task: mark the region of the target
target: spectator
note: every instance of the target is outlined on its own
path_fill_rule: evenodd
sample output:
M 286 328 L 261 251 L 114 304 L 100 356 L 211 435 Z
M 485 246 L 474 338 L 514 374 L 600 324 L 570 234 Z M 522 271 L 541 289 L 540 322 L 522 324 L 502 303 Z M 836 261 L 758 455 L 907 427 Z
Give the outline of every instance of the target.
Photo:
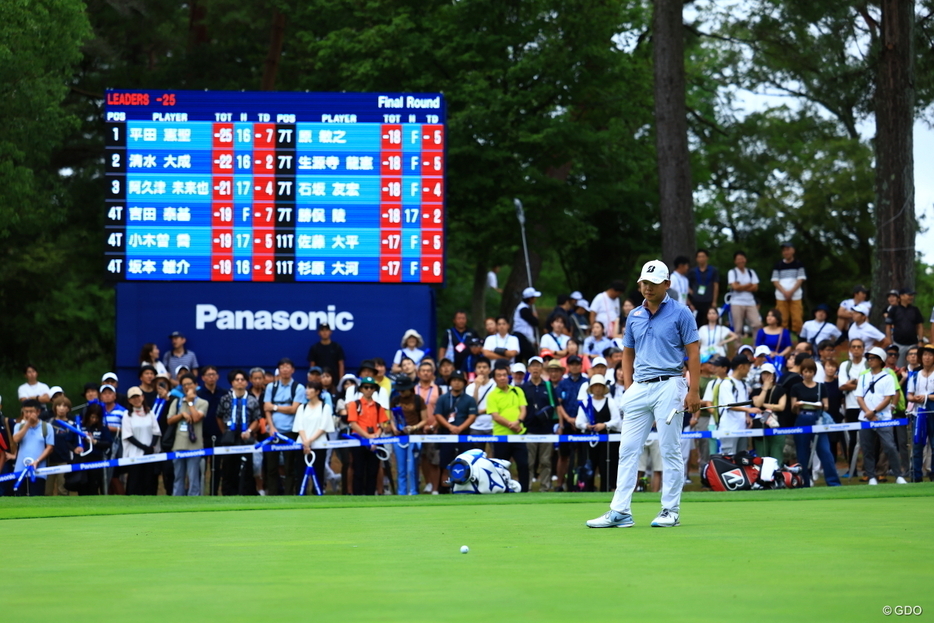
M 606 335 L 612 339 L 618 335 L 620 311 L 620 297 L 625 288 L 621 281 L 616 280 L 611 283 L 607 290 L 596 295 L 590 305 L 589 321 L 591 325 L 596 321 L 601 322 L 606 330 Z
M 264 368 L 254 367 L 249 372 L 250 383 L 249 394 L 256 399 L 260 407 L 260 412 L 255 431 L 256 441 L 263 441 L 268 437 L 263 407 L 265 400 L 266 374 Z M 262 496 L 266 495 L 263 472 L 263 451 L 255 451 L 253 455 L 253 473 L 257 492 Z
M 427 414 L 434 413 L 436 404 L 441 394 L 440 390 L 434 382 L 434 364 L 430 360 L 420 363 L 417 373 L 418 381 L 414 391 L 422 400 L 426 406 L 425 422 L 422 426 L 424 434 L 429 435 L 435 432 L 434 418 L 429 419 Z M 441 471 L 440 466 L 440 452 L 437 443 L 423 443 L 421 451 L 421 459 L 422 471 L 425 479 L 427 492 L 432 493 L 439 492 Z
M 283 358 L 278 361 L 279 380 L 271 385 L 267 385 L 264 397 L 264 410 L 266 414 L 266 426 L 269 434 L 274 435 L 278 432 L 294 441 L 299 437 L 293 430 L 295 415 L 300 407 L 306 400 L 304 387 L 293 379 L 294 365 L 290 358 Z M 284 495 L 296 495 L 298 482 L 303 472 L 300 459 L 296 460 L 295 452 L 265 452 L 265 482 L 267 495 L 279 495 L 279 461 L 282 454 L 284 466 Z
M 572 330 L 572 337 L 580 342 L 589 333 L 589 321 L 590 307 L 589 301 L 583 299 L 579 299 L 576 304 L 574 311 L 570 316 L 571 324 L 569 325 Z
M 17 392 L 20 403 L 24 403 L 28 400 L 37 400 L 40 404 L 40 412 L 43 405 L 51 401 L 50 390 L 49 386 L 42 382 L 38 381 L 38 375 L 37 368 L 30 364 L 25 366 L 24 371 L 24 375 L 26 379 L 26 383 L 20 385 Z
M 934 345 L 926 344 L 921 349 L 921 369 L 911 376 L 908 383 L 908 402 L 914 404 L 916 408 L 916 417 L 926 419 L 926 425 L 923 430 L 927 433 L 927 440 L 926 444 L 914 443 L 912 450 L 911 464 L 913 482 L 923 482 L 923 458 L 925 446 L 930 447 L 934 446 Z
M 495 388 L 491 391 L 487 401 L 487 409 L 494 422 L 493 434 L 502 436 L 520 435 L 525 432 L 524 422 L 527 406 L 524 391 L 509 384 L 509 374 L 505 368 L 497 368 L 494 372 Z M 529 469 L 527 448 L 524 442 L 508 442 L 494 444 L 494 458 L 508 460 L 515 464 L 522 492 L 529 492 Z
M 76 458 L 76 462 L 99 462 L 105 460 L 111 448 L 113 441 L 113 436 L 104 422 L 103 415 L 103 408 L 99 401 L 88 405 L 82 419 L 83 423 L 83 428 L 93 440 L 91 451 L 85 456 Z M 87 476 L 86 481 L 80 484 L 77 490 L 79 495 L 102 495 L 106 492 L 104 486 L 104 470 L 88 470 L 84 472 Z
M 799 260 L 795 259 L 795 248 L 791 242 L 785 242 L 781 244 L 782 258 L 773 268 L 771 280 L 775 288 L 776 306 L 784 320 L 783 326 L 795 333 L 799 333 L 803 324 L 803 311 L 802 302 L 803 290 L 802 286 L 807 277 L 804 266 Z
M 179 386 L 183 392 L 183 398 L 172 403 L 168 413 L 168 425 L 177 427 L 168 435 L 174 435 L 173 453 L 204 449 L 203 422 L 209 407 L 207 401 L 197 396 L 197 386 L 195 376 L 189 372 L 179 377 Z M 202 492 L 202 472 L 201 465 L 202 459 L 199 455 L 173 459 L 174 479 L 173 496 L 200 496 Z
M 390 395 L 392 391 L 392 380 L 386 375 L 387 369 L 386 362 L 380 357 L 373 357 L 372 364 L 374 368 L 374 372 L 373 376 L 380 388 L 375 397 L 380 404 L 384 409 L 388 409 Z M 415 374 L 416 362 L 412 361 L 410 370 L 404 370 L 411 378 L 415 378 Z M 357 375 L 362 377 L 362 374 Z
M 868 369 L 864 357 L 864 344 L 860 338 L 854 338 L 849 340 L 849 360 L 842 363 L 838 373 L 838 386 L 843 397 L 844 419 L 845 423 L 854 423 L 859 421 L 860 408 L 858 403 L 856 390 L 859 377 Z M 857 431 L 846 431 L 848 438 L 847 460 L 852 462 L 857 439 Z M 845 477 L 850 477 L 848 472 Z
M 794 348 L 793 353 L 795 356 L 801 353 L 807 354 L 810 358 L 815 360 L 817 370 L 814 378 L 815 382 L 822 384 L 825 380 L 825 375 L 822 364 L 815 359 L 814 347 L 808 342 L 799 342 Z
M 676 294 L 676 300 L 683 305 L 690 306 L 689 298 L 690 288 L 690 284 L 688 274 L 690 267 L 690 261 L 688 257 L 681 255 L 675 258 L 674 263 L 674 267 L 671 273 L 671 287 L 668 289 Z
M 332 372 L 336 372 L 339 377 L 343 376 L 345 372 L 345 355 L 342 346 L 332 340 L 332 330 L 328 324 L 320 324 L 318 328 L 319 341 L 310 347 L 307 356 L 309 367 L 329 368 Z
M 219 438 L 221 432 L 217 425 L 217 411 L 220 400 L 227 392 L 218 386 L 219 374 L 215 365 L 205 365 L 201 370 L 201 385 L 197 391 L 199 397 L 207 401 L 209 405 L 209 409 L 205 416 L 204 426 L 205 440 L 205 447 L 213 447 L 215 438 Z
M 160 359 L 160 351 L 158 347 L 155 343 L 147 343 L 143 345 L 139 358 L 141 368 L 147 365 L 152 366 L 155 370 L 156 374 L 169 374 L 164 364 Z
M 67 429 L 59 427 L 54 427 L 54 450 L 47 460 L 48 466 L 62 465 L 71 463 L 75 454 L 83 452 L 83 447 L 87 442 L 85 438 L 79 437 Z M 60 420 L 74 426 L 75 422 L 70 413 L 72 405 L 71 401 L 62 394 L 52 400 L 51 407 L 51 415 L 53 420 Z M 68 496 L 69 492 L 65 487 L 64 474 L 51 474 L 46 478 L 45 496 Z
M 22 402 L 21 411 L 21 421 L 15 425 L 13 430 L 12 441 L 17 447 L 14 471 L 19 473 L 26 468 L 26 460 L 30 459 L 30 463 L 37 470 L 46 467 L 46 459 L 53 452 L 55 442 L 52 424 L 39 420 L 41 405 L 37 399 L 29 398 Z M 30 477 L 24 478 L 16 495 L 21 496 L 41 496 L 45 495 L 46 478 L 40 475 L 33 482 Z
M 325 391 L 323 380 L 323 369 L 317 366 L 313 366 L 309 368 L 306 379 L 306 389 L 308 384 L 313 382 L 322 384 L 322 389 L 319 393 L 319 398 L 333 409 L 333 404 L 331 396 L 329 392 Z
M 689 286 L 689 300 L 696 313 L 698 328 L 706 322 L 707 312 L 711 307 L 717 307 L 719 298 L 720 277 L 717 268 L 708 264 L 709 258 L 709 252 L 705 249 L 699 249 L 696 254 L 696 266 L 688 272 Z
M 520 348 L 518 338 L 510 333 L 510 323 L 505 317 L 501 316 L 496 319 L 496 325 L 497 333 L 486 338 L 483 347 L 483 355 L 490 360 L 494 361 L 499 360 L 505 360 L 510 363 L 514 362 L 516 355 L 518 355 Z
M 525 365 L 521 363 L 515 363 L 509 368 L 511 379 L 510 384 L 517 387 L 521 387 L 525 382 L 527 374 L 527 369 Z
M 428 407 L 423 398 L 415 393 L 415 383 L 406 378 L 399 381 L 396 386 L 398 394 L 392 398 L 391 408 L 401 410 L 404 425 L 401 430 L 397 430 L 397 434 L 408 435 L 421 434 L 428 424 Z M 422 447 L 421 443 L 411 441 L 406 444 L 394 444 L 393 449 L 396 456 L 397 476 L 398 485 L 397 490 L 399 495 L 418 495 L 418 458 Z
M 776 381 L 776 370 L 772 364 L 764 363 L 760 371 L 761 388 L 755 390 L 752 396 L 754 406 L 762 412 L 761 418 L 754 423 L 754 427 L 763 429 L 770 427 L 768 423 L 769 416 L 786 410 L 788 399 L 783 389 Z M 781 463 L 783 459 L 784 436 L 774 435 L 754 438 L 754 446 L 759 457 L 772 457 Z M 773 420 L 776 425 L 778 420 Z
M 116 395 L 115 402 L 125 408 L 129 408 L 129 403 L 126 394 L 120 393 L 119 388 L 119 380 L 117 375 L 113 372 L 106 372 L 101 379 L 101 385 L 108 384 L 114 388 Z
M 179 366 L 185 366 L 189 372 L 197 377 L 199 364 L 195 353 L 186 348 L 187 339 L 181 332 L 175 331 L 169 335 L 172 345 L 172 350 L 164 355 L 163 362 L 166 369 L 170 374 L 173 381 L 177 385 L 179 381 L 177 371 Z
M 817 369 L 816 362 L 809 358 L 803 360 L 798 366 L 803 381 L 792 388 L 791 393 L 792 410 L 797 414 L 795 427 L 810 427 L 819 423 L 822 412 L 828 408 L 827 396 L 823 394 L 821 384 L 814 381 Z M 841 485 L 830 449 L 829 441 L 826 433 L 818 433 L 816 437 L 816 453 L 820 461 L 827 486 L 837 486 Z M 794 435 L 798 463 L 801 467 L 806 488 L 811 486 L 811 441 L 814 434 L 806 433 Z
M 804 323 L 799 336 L 799 340 L 806 341 L 816 348 L 821 341 L 827 340 L 831 340 L 835 343 L 842 335 L 840 330 L 833 324 L 827 321 L 829 309 L 826 304 L 819 304 L 814 310 L 814 319 L 808 321 Z
M 249 445 L 256 437 L 262 412 L 259 397 L 247 391 L 248 380 L 244 370 L 233 370 L 228 377 L 232 389 L 221 397 L 216 414 L 217 425 L 221 433 L 221 446 L 238 446 Z M 251 454 L 232 454 L 222 457 L 221 468 L 222 492 L 224 496 L 243 495 L 253 495 L 255 483 L 253 459 Z
M 707 356 L 714 358 L 719 356 L 726 357 L 727 355 L 726 345 L 740 337 L 727 327 L 719 324 L 719 313 L 716 308 L 712 307 L 707 310 L 706 317 L 706 323 L 697 330 L 700 338 L 700 356 Z
M 528 362 L 529 379 L 520 386 L 526 397 L 527 409 L 525 424 L 529 435 L 549 435 L 554 433 L 554 426 L 557 421 L 555 389 L 551 382 L 543 378 L 544 363 L 540 357 L 533 357 Z M 533 475 L 533 482 L 537 480 L 540 492 L 547 492 L 551 490 L 551 460 L 554 444 L 547 442 L 527 443 L 529 465 L 533 474 L 537 474 L 537 478 Z
M 379 387 L 373 377 L 362 377 L 360 381 L 361 397 L 347 404 L 348 421 L 353 432 L 364 439 L 374 439 L 381 436 L 382 425 L 388 422 L 386 410 L 372 398 Z M 380 461 L 374 451 L 376 446 L 361 446 L 353 448 L 353 495 L 375 495 L 377 475 Z
M 320 380 L 322 387 L 322 400 L 333 406 L 335 404 L 336 392 L 335 380 L 334 378 L 333 371 L 329 368 L 326 367 L 321 369 Z
M 761 371 L 763 367 L 767 362 L 767 357 L 771 355 L 771 351 L 768 346 L 762 345 L 755 348 L 753 355 L 753 359 L 749 374 L 747 377 L 746 383 L 751 392 L 762 388 L 761 375 Z M 780 376 L 779 371 L 771 364 L 773 368 L 773 373 L 776 377 L 772 380 L 777 382 Z
M 155 384 L 155 380 L 157 372 L 154 366 L 148 364 L 144 364 L 140 366 L 139 375 L 139 387 L 143 394 L 144 402 L 147 408 L 151 410 L 157 397 L 157 392 Z
M 568 329 L 573 327 L 570 317 L 576 306 L 576 299 L 573 299 L 570 295 L 557 295 L 556 301 L 556 305 L 547 318 L 545 322 L 545 329 L 549 332 L 555 331 L 553 327 L 553 322 L 555 318 L 562 318 L 564 328 Z
M 785 359 L 792 353 L 793 347 L 791 335 L 788 329 L 782 327 L 782 312 L 777 309 L 771 309 L 766 316 L 766 324 L 756 334 L 755 347 L 766 346 L 770 349 L 767 361 L 775 366 L 779 373 L 785 367 Z
M 743 355 L 738 355 L 729 363 L 732 370 L 730 377 L 732 383 L 728 387 L 725 383 L 720 389 L 718 403 L 715 399 L 714 404 L 724 404 L 749 401 L 749 397 L 745 382 L 751 365 L 747 358 Z M 720 431 L 742 431 L 752 427 L 752 419 L 760 415 L 760 408 L 745 406 L 729 409 L 722 415 L 719 427 Z M 748 449 L 748 437 L 732 437 L 725 439 L 721 439 L 721 449 L 728 454 L 735 454 Z
M 443 434 L 460 435 L 469 432 L 478 415 L 477 401 L 465 391 L 467 384 L 464 374 L 460 371 L 454 371 L 449 379 L 450 391 L 439 398 L 436 404 L 433 414 L 436 426 Z M 464 451 L 471 449 L 468 444 L 457 443 L 440 444 L 440 459 L 442 470 L 446 470 L 455 457 Z
M 312 463 L 318 488 L 323 494 L 327 485 L 325 480 L 326 470 L 327 444 L 327 434 L 335 432 L 332 407 L 321 399 L 323 387 L 320 381 L 310 381 L 305 389 L 305 403 L 300 406 L 296 414 L 291 431 L 297 434 L 303 448 L 303 453 L 306 457 L 314 451 L 315 456 Z M 313 483 L 308 483 L 306 493 L 313 490 Z
M 493 290 L 502 295 L 502 289 L 498 287 L 498 273 L 501 267 L 497 265 L 492 268 L 487 274 L 487 278 L 486 283 L 488 288 Z
M 568 370 L 567 376 L 560 381 L 556 389 L 557 395 L 558 433 L 563 435 L 572 434 L 576 431 L 576 416 L 580 407 L 578 398 L 582 386 L 586 384 L 588 379 L 582 374 L 582 359 L 576 355 L 570 355 L 565 359 L 566 364 L 559 362 L 556 367 L 555 360 L 549 363 L 549 370 L 555 369 Z M 559 446 L 556 491 L 564 491 L 564 483 L 571 464 L 571 457 L 577 453 L 579 460 L 583 459 L 583 449 L 580 443 L 574 442 L 562 442 Z
M 464 370 L 465 363 L 470 354 L 470 342 L 476 337 L 474 333 L 467 325 L 467 313 L 461 309 L 454 313 L 453 326 L 446 331 L 446 336 L 445 357 L 453 362 L 455 368 L 459 370 Z
M 846 333 L 854 320 L 852 310 L 856 305 L 863 303 L 871 310 L 871 302 L 867 301 L 869 292 L 865 286 L 861 285 L 856 285 L 853 289 L 853 294 L 852 298 L 842 301 L 838 307 L 837 316 L 837 327 L 840 331 L 842 336 L 846 336 Z
M 536 299 L 541 296 L 541 292 L 532 287 L 526 287 L 522 293 L 522 300 L 516 308 L 514 314 L 512 325 L 515 332 L 524 336 L 533 345 L 538 343 L 539 320 L 536 312 L 534 306 Z M 499 326 L 497 322 L 497 330 Z
M 123 419 L 127 412 L 126 408 L 118 404 L 116 389 L 113 385 L 106 384 L 101 386 L 99 393 L 103 409 L 104 422 L 113 437 L 109 459 L 118 459 L 122 457 L 121 429 Z M 121 469 L 109 467 L 104 470 L 105 483 L 109 483 L 110 490 L 114 493 L 120 495 L 125 495 L 123 484 L 119 478 Z
M 496 319 L 491 317 L 485 319 L 484 324 L 485 334 L 484 339 L 488 337 L 497 333 Z
M 409 358 L 417 365 L 426 354 L 422 348 L 424 345 L 424 341 L 421 335 L 415 329 L 409 329 L 404 333 L 401 343 L 401 347 L 396 353 L 394 357 L 391 372 L 398 373 L 402 371 L 401 364 L 403 358 Z
M 138 387 L 131 387 L 127 393 L 131 410 L 124 415 L 121 427 L 121 431 L 124 450 L 123 458 L 137 458 L 155 453 L 158 447 L 161 430 L 156 418 L 145 404 L 142 390 Z M 157 495 L 153 486 L 156 482 L 153 476 L 153 465 L 148 463 L 140 463 L 127 466 L 126 495 Z
M 605 335 L 603 324 L 596 320 L 591 327 L 591 335 L 583 342 L 583 354 L 592 358 L 601 355 L 608 348 L 613 347 L 613 342 Z
M 167 451 L 171 449 L 171 444 L 166 436 L 168 428 L 168 411 L 173 401 L 178 399 L 170 395 L 171 381 L 167 374 L 157 376 L 154 383 L 157 395 L 151 410 L 159 425 L 161 446 L 158 450 Z M 154 466 L 153 475 L 153 488 L 158 492 L 158 477 L 162 476 L 164 490 L 167 495 L 171 495 L 174 487 L 174 468 L 171 461 L 164 461 Z
M 884 370 L 885 353 L 879 346 L 870 349 L 866 356 L 869 371 L 859 377 L 856 391 L 858 404 L 861 411 L 859 418 L 862 421 L 883 421 L 892 419 L 892 406 L 897 396 L 896 384 L 892 376 Z M 892 428 L 878 428 L 859 430 L 859 443 L 863 453 L 863 466 L 870 485 L 877 485 L 876 462 L 877 458 L 875 442 L 877 438 L 888 459 L 890 468 L 897 475 L 896 484 L 906 484 L 900 464 L 899 454 L 895 444 Z
M 586 378 L 584 384 L 579 388 L 578 399 L 579 403 L 585 402 L 589 396 L 589 386 L 590 380 L 596 376 L 602 376 L 608 388 L 614 384 L 613 380 L 607 377 L 607 372 L 609 368 L 609 364 L 603 356 L 594 358 L 589 369 L 586 374 Z
M 458 370 L 465 373 L 469 381 L 474 379 L 476 362 L 483 358 L 485 359 L 483 352 L 483 340 L 473 335 L 468 342 L 468 353 Z
M 621 348 L 622 348 L 622 343 L 625 333 L 627 320 L 630 313 L 635 307 L 630 299 L 628 297 L 622 301 L 622 309 L 619 321 L 618 337 L 614 338 L 614 344 Z
M 587 398 L 579 403 L 576 419 L 576 425 L 578 429 L 589 434 L 607 435 L 611 432 L 619 432 L 621 426 L 620 407 L 608 393 L 606 378 L 601 374 L 595 374 L 589 381 Z M 612 457 L 608 441 L 602 441 L 589 447 L 589 460 L 595 473 L 600 472 L 600 491 L 614 491 L 616 487 L 616 473 L 619 460 L 617 447 L 617 456 Z M 594 489 L 591 481 L 590 490 Z
M 883 313 L 883 317 L 886 321 L 892 309 L 899 305 L 900 301 L 900 293 L 898 289 L 893 289 L 888 291 L 887 296 L 887 302 L 885 310 Z
M 909 349 L 923 343 L 923 317 L 919 309 L 914 305 L 915 291 L 910 288 L 902 288 L 899 292 L 899 304 L 891 308 L 886 319 L 886 336 L 888 341 L 898 348 L 897 366 L 902 367 L 906 366 L 906 356 Z
M 591 360 L 587 357 L 580 357 L 580 344 L 575 340 L 570 340 L 567 344 L 568 356 L 559 359 L 566 369 L 570 369 L 570 365 L 569 361 L 573 358 L 580 360 L 582 373 L 586 373 L 592 368 Z M 552 354 L 547 350 L 542 352 L 543 359 Z
M 749 325 L 749 335 L 754 335 L 762 325 L 761 320 L 753 293 L 758 291 L 759 280 L 755 271 L 746 268 L 747 258 L 743 251 L 734 252 L 734 268 L 728 271 L 728 280 L 731 288 L 730 309 L 733 330 L 740 335 L 745 335 L 745 326 Z
M 889 339 L 880 331 L 868 321 L 868 316 L 870 309 L 866 303 L 861 303 L 852 308 L 853 321 L 848 332 L 848 340 L 858 339 L 863 342 L 867 351 L 876 346 L 884 348 L 888 345 Z
M 451 374 L 455 371 L 455 367 L 452 361 L 447 358 L 443 358 L 438 364 L 437 375 L 435 381 L 439 388 L 442 394 L 449 391 L 449 382 Z
M 567 345 L 570 340 L 565 322 L 565 317 L 557 316 L 553 318 L 550 332 L 541 337 L 541 348 L 551 350 L 555 357 L 563 357 L 567 355 Z
M 476 363 L 474 380 L 466 387 L 466 393 L 473 398 L 477 405 L 477 416 L 470 429 L 470 434 L 480 436 L 491 435 L 493 428 L 493 419 L 487 412 L 487 399 L 490 393 L 495 386 L 495 382 L 490 377 L 491 369 L 490 360 L 485 357 L 480 357 Z

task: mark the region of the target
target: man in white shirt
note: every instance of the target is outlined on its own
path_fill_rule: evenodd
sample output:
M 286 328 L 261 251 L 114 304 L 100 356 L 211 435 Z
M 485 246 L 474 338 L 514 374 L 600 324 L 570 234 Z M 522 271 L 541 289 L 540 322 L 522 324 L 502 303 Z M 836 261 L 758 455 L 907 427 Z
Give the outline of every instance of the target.
M 907 401 L 916 407 L 916 417 L 925 417 L 927 421 L 925 429 L 928 437 L 926 444 L 914 444 L 912 449 L 911 464 L 912 482 L 923 482 L 923 456 L 928 447 L 934 446 L 934 345 L 926 344 L 920 350 L 920 362 L 923 368 L 910 377 L 907 388 Z M 921 411 L 927 412 L 922 416 Z M 918 426 L 923 424 L 919 421 Z
M 841 332 L 846 332 L 853 322 L 853 316 L 852 311 L 855 306 L 861 303 L 865 303 L 871 310 L 871 304 L 868 300 L 869 291 L 864 285 L 856 285 L 853 290 L 853 297 L 841 302 L 838 308 L 837 317 L 837 326 Z
M 690 266 L 690 261 L 688 257 L 682 255 L 675 258 L 673 271 L 671 273 L 671 285 L 669 289 L 669 293 L 677 293 L 677 300 L 682 304 L 691 307 L 688 296 L 690 288 L 689 280 L 687 276 Z
M 803 306 L 802 302 L 803 292 L 803 284 L 807 277 L 803 264 L 795 258 L 795 248 L 791 242 L 785 242 L 781 244 L 782 259 L 773 266 L 771 281 L 775 288 L 776 308 L 780 311 L 784 327 L 795 333 L 800 332 L 803 321 Z
M 620 297 L 624 290 L 624 286 L 622 282 L 614 280 L 607 290 L 596 295 L 590 305 L 590 316 L 589 321 L 591 326 L 595 320 L 599 321 L 603 324 L 606 335 L 612 339 L 619 334 L 620 301 Z
M 568 354 L 567 349 L 567 345 L 570 340 L 570 336 L 566 334 L 566 329 L 563 316 L 554 316 L 552 323 L 552 331 L 542 336 L 540 346 L 542 350 L 546 349 L 551 351 L 554 356 L 560 358 L 564 357 Z
M 500 268 L 499 266 L 495 266 L 487 273 L 487 287 L 495 291 L 500 294 L 502 294 L 502 289 L 498 287 L 498 272 Z
M 465 391 L 466 395 L 473 397 L 477 404 L 477 416 L 469 430 L 471 435 L 491 435 L 493 428 L 493 419 L 486 411 L 487 398 L 489 394 L 496 385 L 491 376 L 491 367 L 489 359 L 482 357 L 476 363 L 475 371 L 476 375 L 475 380 L 466 387 Z
M 24 375 L 27 382 L 19 386 L 18 391 L 18 398 L 21 403 L 31 399 L 35 399 L 44 404 L 50 402 L 51 398 L 50 393 L 50 389 L 48 385 L 38 381 L 38 373 L 36 368 L 32 365 L 27 365 L 24 369 Z
M 866 356 L 869 371 L 858 379 L 856 393 L 860 411 L 859 420 L 872 422 L 892 419 L 892 405 L 896 398 L 897 391 L 894 379 L 884 368 L 886 356 L 885 351 L 878 347 L 873 347 Z M 859 431 L 859 441 L 864 457 L 863 466 L 870 485 L 877 485 L 875 440 L 878 439 L 888 459 L 890 468 L 897 475 L 896 484 L 907 484 L 901 468 L 899 455 L 894 439 L 894 430 L 890 427 L 871 429 L 863 429 Z
M 859 377 L 868 369 L 864 356 L 865 345 L 861 339 L 856 338 L 849 341 L 849 360 L 843 362 L 840 366 L 838 374 L 838 382 L 839 388 L 844 397 L 844 422 L 853 423 L 859 420 L 860 409 L 857 399 L 856 389 Z M 851 461 L 858 437 L 857 431 L 845 431 L 849 439 L 847 459 Z
M 501 316 L 496 319 L 496 325 L 497 333 L 489 336 L 485 339 L 483 347 L 483 355 L 487 358 L 492 361 L 503 359 L 512 364 L 520 349 L 518 338 L 510 334 L 510 322 L 504 317 Z
M 744 251 L 737 251 L 734 255 L 735 268 L 728 270 L 728 280 L 731 289 L 730 304 L 730 311 L 733 329 L 739 335 L 744 335 L 744 327 L 748 325 L 750 335 L 754 335 L 762 325 L 761 319 L 753 293 L 758 291 L 759 279 L 754 270 L 746 268 L 747 259 Z
M 835 342 L 841 335 L 841 331 L 834 325 L 826 320 L 830 309 L 824 304 L 820 304 L 814 310 L 814 319 L 805 322 L 800 333 L 799 338 L 810 342 L 815 348 L 822 340 L 831 340 Z
M 857 339 L 861 340 L 864 344 L 867 351 L 876 346 L 878 346 L 883 349 L 888 345 L 889 341 L 883 333 L 868 321 L 868 317 L 870 309 L 867 303 L 860 303 L 853 308 L 853 324 L 849 327 L 848 338 L 850 341 Z
M 539 320 L 534 308 L 535 300 L 541 296 L 541 292 L 532 287 L 526 287 L 522 293 L 522 300 L 514 311 L 513 324 L 514 331 L 525 336 L 529 341 L 533 345 L 538 343 Z
M 733 371 L 729 377 L 720 382 L 719 387 L 711 388 L 711 398 L 714 405 L 749 401 L 745 380 L 751 365 L 746 355 L 738 355 L 729 363 Z M 761 411 L 754 407 L 737 407 L 721 410 L 720 421 L 717 429 L 724 432 L 737 432 L 751 428 L 753 416 L 757 416 Z M 720 439 L 721 453 L 733 455 L 748 448 L 748 437 L 727 437 Z

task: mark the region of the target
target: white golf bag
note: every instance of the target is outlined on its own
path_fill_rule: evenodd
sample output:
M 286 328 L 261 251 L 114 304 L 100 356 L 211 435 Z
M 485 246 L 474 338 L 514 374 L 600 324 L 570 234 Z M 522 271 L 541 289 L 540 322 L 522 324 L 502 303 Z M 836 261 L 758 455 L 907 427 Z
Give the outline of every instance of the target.
M 520 492 L 522 487 L 519 482 L 512 480 L 509 469 L 510 465 L 509 461 L 498 459 L 488 459 L 484 451 L 475 449 L 464 452 L 457 456 L 448 467 L 452 489 L 452 493 L 463 493 L 478 494 Z

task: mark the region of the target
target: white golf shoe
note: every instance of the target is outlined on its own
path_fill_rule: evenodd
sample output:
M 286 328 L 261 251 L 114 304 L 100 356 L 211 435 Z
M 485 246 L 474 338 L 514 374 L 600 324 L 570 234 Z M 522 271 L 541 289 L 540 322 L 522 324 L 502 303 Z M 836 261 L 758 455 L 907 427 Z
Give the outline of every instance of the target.
M 586 521 L 586 526 L 593 528 L 627 528 L 635 525 L 631 514 L 625 514 L 610 510 L 600 517 Z
M 872 486 L 878 485 L 878 482 L 876 478 L 870 478 L 868 482 L 869 485 Z
M 663 509 L 651 524 L 652 527 L 674 527 L 680 525 L 678 513 Z

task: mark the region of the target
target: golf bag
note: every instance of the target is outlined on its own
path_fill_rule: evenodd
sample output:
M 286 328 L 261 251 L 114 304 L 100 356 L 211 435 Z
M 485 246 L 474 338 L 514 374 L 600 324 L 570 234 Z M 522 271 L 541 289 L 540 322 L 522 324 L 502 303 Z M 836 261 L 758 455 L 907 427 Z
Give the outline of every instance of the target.
M 702 485 L 716 491 L 732 491 L 766 489 L 798 488 L 803 486 L 803 480 L 800 474 L 800 466 L 796 465 L 780 467 L 778 461 L 771 457 L 754 457 L 742 451 L 735 456 L 725 455 L 711 455 L 708 464 L 704 466 L 701 473 Z
M 522 487 L 519 482 L 512 480 L 509 469 L 511 462 L 499 459 L 488 459 L 484 451 L 475 449 L 462 453 L 455 458 L 448 467 L 452 493 L 463 493 L 478 494 L 520 492 Z

